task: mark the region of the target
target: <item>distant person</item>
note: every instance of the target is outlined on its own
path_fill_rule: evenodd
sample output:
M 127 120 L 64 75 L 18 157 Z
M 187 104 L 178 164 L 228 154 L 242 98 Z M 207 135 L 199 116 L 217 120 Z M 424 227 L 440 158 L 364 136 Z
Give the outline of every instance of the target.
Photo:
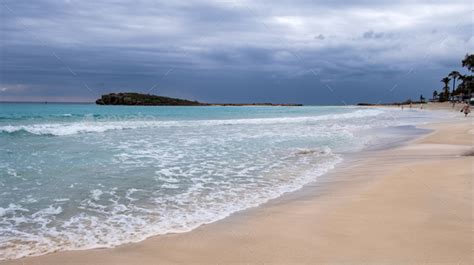
M 404 109 L 404 105 L 401 105 L 402 112 Z
M 460 112 L 463 112 L 465 115 L 466 118 L 467 116 L 471 111 L 470 108 L 470 105 L 466 103 L 462 108 Z

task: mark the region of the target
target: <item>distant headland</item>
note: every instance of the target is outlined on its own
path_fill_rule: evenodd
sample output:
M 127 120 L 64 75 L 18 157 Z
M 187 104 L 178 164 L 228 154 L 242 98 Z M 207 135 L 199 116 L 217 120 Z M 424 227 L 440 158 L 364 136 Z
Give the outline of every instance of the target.
M 96 100 L 96 104 L 101 105 L 128 105 L 151 106 L 304 106 L 301 104 L 286 104 L 264 103 L 252 103 L 248 104 L 228 103 L 204 103 L 196 101 L 160 96 L 154 95 L 137 93 L 129 92 L 123 93 L 112 93 L 103 95 L 98 99 Z
M 136 105 L 157 106 L 161 105 L 180 106 L 196 106 L 207 105 L 197 101 L 193 101 L 175 98 L 166 97 L 147 94 L 133 93 L 111 93 L 100 96 L 102 97 L 96 100 L 96 104 L 103 105 Z

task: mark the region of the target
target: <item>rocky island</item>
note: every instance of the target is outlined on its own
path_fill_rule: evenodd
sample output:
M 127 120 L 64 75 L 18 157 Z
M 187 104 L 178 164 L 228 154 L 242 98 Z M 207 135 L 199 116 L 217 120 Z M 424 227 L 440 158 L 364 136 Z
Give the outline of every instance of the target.
M 193 106 L 208 105 L 195 101 L 191 101 L 182 99 L 166 97 L 147 94 L 133 93 L 111 93 L 100 96 L 102 97 L 96 100 L 96 104 L 103 105 L 144 105 L 157 106 L 161 105 L 176 106 Z
M 113 93 L 102 95 L 101 98 L 96 100 L 96 104 L 101 105 L 130 105 L 153 106 L 304 106 L 301 104 L 286 104 L 264 103 L 239 104 L 237 103 L 202 103 L 197 101 L 193 101 L 182 99 L 167 97 L 154 95 L 137 93 L 129 92 L 123 93 Z

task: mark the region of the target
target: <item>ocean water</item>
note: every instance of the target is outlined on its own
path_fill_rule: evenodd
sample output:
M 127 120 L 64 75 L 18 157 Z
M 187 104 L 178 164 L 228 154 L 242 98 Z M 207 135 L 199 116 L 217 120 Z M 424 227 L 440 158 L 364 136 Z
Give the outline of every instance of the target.
M 0 260 L 10 259 L 62 250 L 108 247 L 142 240 L 153 235 L 188 231 L 201 225 L 221 219 L 237 211 L 256 206 L 285 193 L 297 190 L 337 166 L 347 154 L 360 151 L 383 142 L 395 141 L 399 133 L 377 135 L 374 131 L 390 128 L 403 128 L 437 119 L 438 113 L 410 110 L 345 107 L 157 107 L 98 106 L 89 104 L 24 104 L 2 103 L 0 107 Z

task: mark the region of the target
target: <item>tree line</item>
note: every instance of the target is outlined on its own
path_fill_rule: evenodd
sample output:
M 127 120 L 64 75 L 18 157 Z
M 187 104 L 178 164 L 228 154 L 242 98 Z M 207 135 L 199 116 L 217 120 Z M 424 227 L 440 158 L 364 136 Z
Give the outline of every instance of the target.
M 472 92 L 474 91 L 474 83 L 472 74 L 468 74 L 464 75 L 457 71 L 452 71 L 445 77 L 440 80 L 444 85 L 440 92 L 436 90 L 433 93 L 433 99 L 442 102 L 452 100 L 454 100 L 454 97 L 458 96 L 462 98 L 466 97 L 470 97 Z M 474 54 L 466 54 L 464 59 L 461 61 L 462 67 L 466 67 L 470 73 L 474 73 Z M 456 81 L 460 81 L 457 87 L 456 86 Z M 450 83 L 452 80 L 452 86 L 450 89 Z

